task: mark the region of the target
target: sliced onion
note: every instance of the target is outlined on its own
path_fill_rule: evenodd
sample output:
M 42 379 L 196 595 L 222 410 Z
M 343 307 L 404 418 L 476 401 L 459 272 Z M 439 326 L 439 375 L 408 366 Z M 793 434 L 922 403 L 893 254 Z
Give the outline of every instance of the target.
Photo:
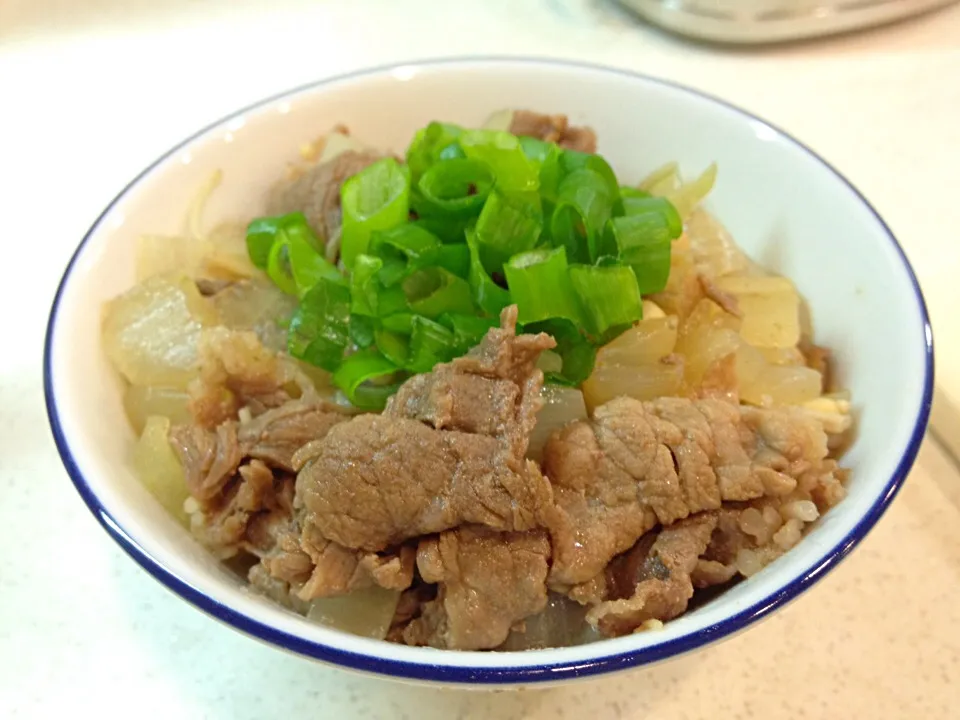
M 317 599 L 312 601 L 307 612 L 307 619 L 322 625 L 353 634 L 376 639 L 385 638 L 394 616 L 399 598 L 400 592 L 375 586 L 360 590 L 356 590 L 345 596 Z
M 587 412 L 583 394 L 579 389 L 560 386 L 548 385 L 542 391 L 543 406 L 537 415 L 537 422 L 531 435 L 527 456 L 538 461 L 541 459 L 543 447 L 552 433 L 572 421 L 586 419 Z

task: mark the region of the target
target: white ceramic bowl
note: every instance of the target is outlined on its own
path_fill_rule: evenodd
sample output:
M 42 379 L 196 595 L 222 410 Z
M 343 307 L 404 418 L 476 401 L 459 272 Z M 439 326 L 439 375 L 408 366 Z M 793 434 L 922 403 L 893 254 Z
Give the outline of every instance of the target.
M 45 385 L 48 413 L 59 451 L 79 493 L 112 537 L 148 572 L 191 604 L 245 633 L 291 651 L 340 666 L 393 677 L 449 684 L 511 685 L 553 682 L 638 667 L 698 648 L 743 629 L 796 597 L 832 568 L 861 540 L 891 502 L 914 460 L 926 426 L 933 382 L 932 337 L 918 282 L 894 237 L 865 199 L 821 158 L 776 128 L 721 101 L 657 80 L 611 69 L 548 61 L 509 59 L 425 62 L 365 71 L 292 91 L 236 113 L 184 141 L 135 178 L 96 221 L 69 264 L 54 302 L 46 340 Z M 193 193 L 215 168 L 223 169 L 224 181 L 209 206 L 212 220 L 253 216 L 262 210 L 264 191 L 296 156 L 299 144 L 342 121 L 361 139 L 402 152 L 415 129 L 435 118 L 472 125 L 504 106 L 563 113 L 596 129 L 601 150 L 623 179 L 637 179 L 663 162 L 675 160 L 692 173 L 717 160 L 720 177 L 708 203 L 751 256 L 794 280 L 810 303 L 818 342 L 835 350 L 842 384 L 853 393 L 859 436 L 843 460 L 852 470 L 848 496 L 789 554 L 709 603 L 668 624 L 666 629 L 572 648 L 512 653 L 451 652 L 389 644 L 321 628 L 253 593 L 211 557 L 151 499 L 132 472 L 129 451 L 134 438 L 122 412 L 118 382 L 100 348 L 100 305 L 134 283 L 133 241 L 142 233 L 176 232 Z

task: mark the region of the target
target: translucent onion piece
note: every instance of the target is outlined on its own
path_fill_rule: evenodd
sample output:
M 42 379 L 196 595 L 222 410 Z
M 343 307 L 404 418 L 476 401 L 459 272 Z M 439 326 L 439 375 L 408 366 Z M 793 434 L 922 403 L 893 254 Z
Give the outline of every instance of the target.
M 202 297 L 194 282 L 185 276 L 151 278 L 129 290 L 106 304 L 102 324 L 102 337 L 107 355 L 118 371 L 130 382 L 137 385 L 155 385 L 182 388 L 196 375 L 198 358 L 197 343 L 201 330 L 216 323 L 216 313 L 206 298 Z
M 183 470 L 169 443 L 168 436 L 171 423 L 167 417 L 151 416 L 146 421 L 143 432 L 134 449 L 133 462 L 136 475 L 145 487 L 169 513 L 185 524 L 188 519 L 183 505 L 189 495 L 186 485 Z
M 795 287 L 786 277 L 771 277 L 725 276 L 715 281 L 718 288 L 736 297 L 742 317 L 741 336 L 752 345 L 759 347 L 791 348 L 796 346 L 800 338 L 800 299 Z
M 307 612 L 308 619 L 321 625 L 353 634 L 376 639 L 384 639 L 389 630 L 401 592 L 374 586 L 360 590 L 356 590 L 345 596 L 317 599 L 312 601 Z
M 599 639 L 585 621 L 586 608 L 562 595 L 551 593 L 545 609 L 538 614 L 525 619 L 523 632 L 512 631 L 505 642 L 499 649 L 505 651 L 518 651 L 547 648 L 564 647 L 583 644 Z
M 131 385 L 126 387 L 123 398 L 124 409 L 131 424 L 137 433 L 142 433 L 150 416 L 158 416 L 168 419 L 173 424 L 187 423 L 192 421 L 192 417 L 188 409 L 189 396 L 183 389 L 158 386 L 143 386 Z
M 547 385 L 543 389 L 541 394 L 543 405 L 537 416 L 537 422 L 531 434 L 527 456 L 539 461 L 541 457 L 543 447 L 550 436 L 554 431 L 575 420 L 587 419 L 587 412 L 583 394 L 580 389 L 553 385 Z

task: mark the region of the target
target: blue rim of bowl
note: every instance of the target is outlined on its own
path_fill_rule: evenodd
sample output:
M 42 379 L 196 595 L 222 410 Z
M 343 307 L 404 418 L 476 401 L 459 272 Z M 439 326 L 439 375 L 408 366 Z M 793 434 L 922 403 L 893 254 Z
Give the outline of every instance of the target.
M 136 176 L 110 203 L 85 234 L 66 269 L 54 297 L 44 342 L 43 381 L 47 414 L 56 446 L 69 476 L 87 507 L 121 548 L 159 582 L 203 612 L 245 634 L 294 653 L 361 672 L 436 683 L 497 685 L 532 684 L 593 676 L 646 665 L 681 655 L 739 632 L 799 596 L 843 560 L 877 522 L 897 494 L 916 459 L 929 420 L 934 384 L 934 359 L 932 329 L 920 285 L 902 247 L 874 207 L 853 184 L 821 156 L 782 129 L 722 99 L 675 82 L 605 65 L 545 58 L 500 56 L 434 58 L 372 67 L 305 84 L 258 101 L 212 123 L 177 144 Z M 868 209 L 887 236 L 910 279 L 922 320 L 925 349 L 925 373 L 922 404 L 910 439 L 897 466 L 875 502 L 846 537 L 822 557 L 815 566 L 750 607 L 697 632 L 642 649 L 620 652 L 587 660 L 519 666 L 491 666 L 475 667 L 412 662 L 362 654 L 330 647 L 274 628 L 239 612 L 209 596 L 178 577 L 137 543 L 100 503 L 77 466 L 60 423 L 53 388 L 51 351 L 61 294 L 84 247 L 111 209 L 150 172 L 196 139 L 230 119 L 302 92 L 362 77 L 380 75 L 400 67 L 430 68 L 481 65 L 486 63 L 554 66 L 609 73 L 667 87 L 724 107 L 749 120 L 761 123 L 805 152 L 835 176 Z

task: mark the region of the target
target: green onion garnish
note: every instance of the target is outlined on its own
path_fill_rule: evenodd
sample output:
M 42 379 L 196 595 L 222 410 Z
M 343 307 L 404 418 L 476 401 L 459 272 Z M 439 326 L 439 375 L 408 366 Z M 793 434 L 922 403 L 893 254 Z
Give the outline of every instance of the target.
M 554 244 L 564 246 L 572 261 L 587 263 L 595 261 L 598 256 L 600 237 L 613 210 L 617 197 L 611 192 L 609 184 L 600 173 L 586 166 L 572 171 L 560 182 L 557 201 L 551 223 L 551 233 Z
M 541 249 L 518 254 L 512 257 L 504 267 L 505 275 L 512 299 L 518 305 L 518 321 L 523 324 L 539 322 L 553 318 L 566 319 L 578 325 L 582 324 L 579 304 L 571 280 L 565 247 L 551 249 Z
M 669 199 L 621 184 L 604 157 L 559 148 L 556 144 L 495 130 L 473 130 L 435 121 L 417 132 L 401 163 L 391 157 L 379 160 L 342 183 L 341 269 L 326 260 L 323 246 L 301 213 L 253 220 L 247 228 L 246 243 L 251 260 L 282 290 L 298 297 L 300 304 L 288 327 L 288 352 L 333 374 L 333 381 L 359 409 L 378 410 L 405 378 L 465 353 L 496 325 L 501 309 L 515 302 L 524 331 L 548 331 L 557 341 L 556 361 L 547 381 L 576 386 L 591 374 L 597 347 L 642 318 L 642 295 L 662 290 L 669 276 L 671 244 L 683 231 L 682 218 L 714 182 L 713 167 Z
M 398 367 L 373 347 L 357 352 L 345 358 L 333 375 L 333 380 L 337 387 L 342 389 L 351 403 L 356 407 L 365 410 L 378 410 L 382 409 L 390 395 L 397 391 L 401 381 L 396 376 Z
M 463 158 L 455 158 L 450 160 L 436 163 L 424 172 L 418 183 L 418 187 L 422 201 L 416 206 L 420 216 L 437 215 L 455 217 L 474 217 L 479 213 L 492 189 L 495 179 L 490 167 L 484 162 Z
M 410 171 L 392 158 L 384 158 L 363 169 L 344 183 L 341 190 L 342 219 L 341 257 L 347 269 L 352 269 L 357 256 L 366 252 L 373 231 L 390 229 L 407 221 L 409 216 Z
M 293 356 L 331 372 L 339 367 L 345 350 L 350 341 L 351 316 L 350 312 L 351 298 L 350 290 L 345 281 L 337 281 L 325 278 L 319 282 L 302 297 L 300 304 L 290 322 L 288 333 L 288 352 Z
M 572 285 L 580 302 L 586 331 L 596 337 L 604 337 L 611 328 L 622 326 L 629 326 L 642 318 L 642 300 L 637 280 L 632 268 L 619 265 L 604 266 L 572 265 L 569 270 Z

